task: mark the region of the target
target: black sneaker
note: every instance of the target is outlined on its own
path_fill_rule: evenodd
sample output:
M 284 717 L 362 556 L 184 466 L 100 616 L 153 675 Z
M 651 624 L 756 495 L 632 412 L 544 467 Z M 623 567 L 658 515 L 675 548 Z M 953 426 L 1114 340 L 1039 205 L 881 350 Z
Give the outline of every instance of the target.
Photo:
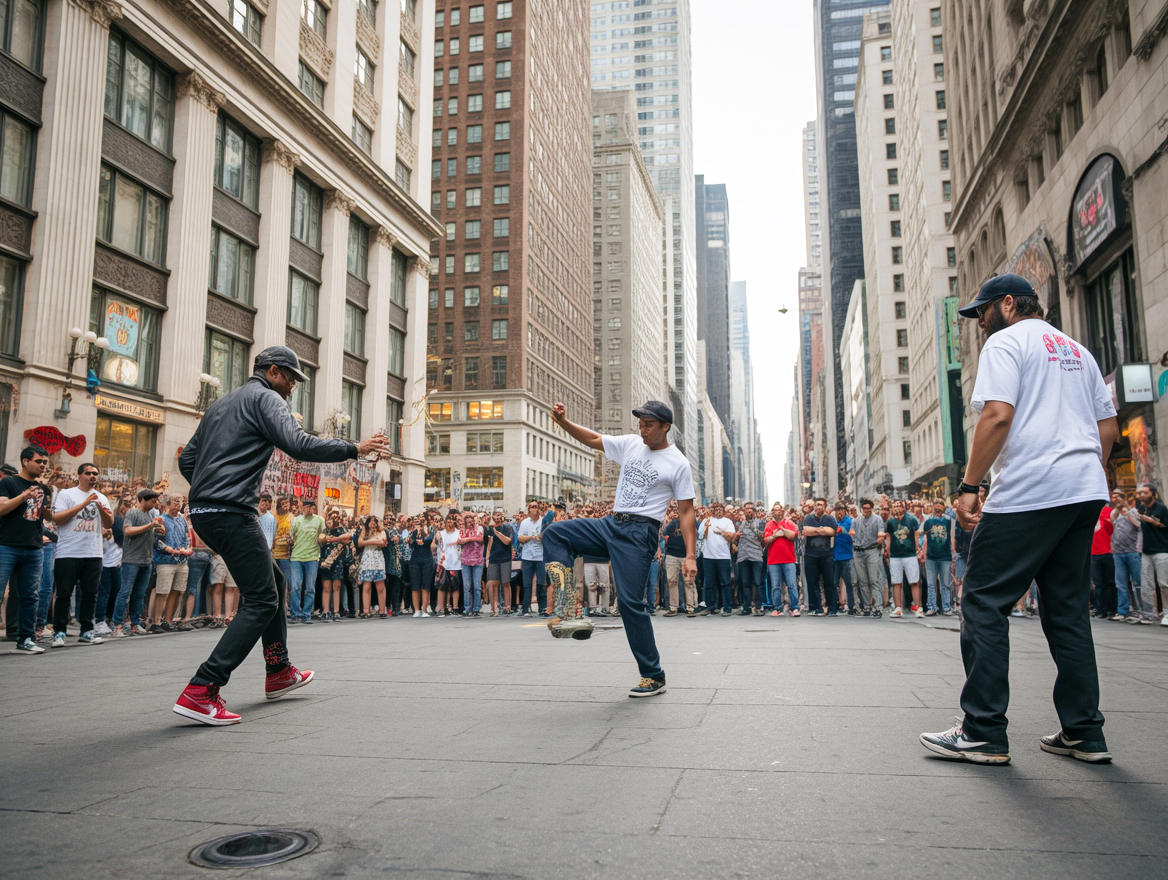
M 832 610 L 827 612 L 827 616 L 832 617 L 836 617 L 840 613 L 836 610 Z
M 651 696 L 665 692 L 666 686 L 664 681 L 660 681 L 650 678 L 642 678 L 639 684 L 629 691 L 629 697 L 646 697 Z
M 962 724 L 959 719 L 957 724 L 949 730 L 937 733 L 922 733 L 919 738 L 922 745 L 930 751 L 949 759 L 981 764 L 1006 765 L 1010 760 L 1007 746 L 981 741 L 967 740 L 963 735 Z
M 1069 756 L 1081 761 L 1091 763 L 1110 763 L 1112 758 L 1104 740 L 1091 741 L 1073 740 L 1066 738 L 1061 730 L 1057 734 L 1040 737 L 1040 746 L 1042 750 L 1058 755 Z
M 722 616 L 727 617 L 731 616 L 732 611 L 724 609 L 722 612 Z
M 711 610 L 708 608 L 703 608 L 698 613 L 697 611 L 698 616 L 708 616 L 711 614 Z
M 159 634 L 163 633 L 167 631 L 161 625 L 156 623 L 151 626 L 149 630 L 150 634 Z

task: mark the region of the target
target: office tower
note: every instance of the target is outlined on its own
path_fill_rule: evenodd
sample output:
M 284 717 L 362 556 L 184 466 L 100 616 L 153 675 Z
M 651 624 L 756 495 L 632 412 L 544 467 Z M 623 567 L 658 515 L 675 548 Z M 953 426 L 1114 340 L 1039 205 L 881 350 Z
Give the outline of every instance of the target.
M 660 269 L 665 227 L 662 207 L 637 145 L 634 95 L 627 91 L 593 91 L 592 96 L 593 167 L 592 172 L 593 233 L 592 250 L 593 287 L 592 291 L 595 367 L 596 430 L 613 435 L 637 430 L 638 421 L 631 411 L 649 400 L 665 400 L 667 383 L 660 367 L 665 338 L 660 306 L 663 287 Z M 601 476 L 601 498 L 612 500 L 620 467 L 605 462 Z
M 765 479 L 761 465 L 762 453 L 755 415 L 755 407 L 746 282 L 731 282 L 730 303 L 731 309 L 730 359 L 731 363 L 731 440 L 734 445 L 735 465 L 734 498 L 761 500 L 766 497 Z
M 816 122 L 811 122 L 803 129 L 802 158 L 804 182 L 805 229 L 806 241 L 806 266 L 818 269 L 822 264 L 822 238 L 821 225 L 822 221 L 820 179 L 820 161 Z
M 590 425 L 594 417 L 591 249 L 591 102 L 587 66 L 587 17 L 583 6 L 501 1 L 483 5 L 439 4 L 435 13 L 434 142 L 432 213 L 444 223 L 444 235 L 435 242 L 429 308 L 427 503 L 439 505 L 520 508 L 527 497 L 581 499 L 589 496 L 594 484 L 594 455 L 554 426 L 548 411 L 555 402 L 564 402 L 571 420 Z
M 666 218 L 666 247 L 663 270 L 666 288 L 663 299 L 665 339 L 664 364 L 670 403 L 677 421 L 674 440 L 696 467 L 697 417 L 700 385 L 704 385 L 704 374 L 697 369 L 697 322 L 690 23 L 689 0 L 639 2 L 634 9 L 628 0 L 591 3 L 591 87 L 600 90 L 631 90 L 635 94 L 638 137 L 644 160 L 654 181 Z
M 729 302 L 730 272 L 727 192 L 723 184 L 705 184 L 703 175 L 697 175 L 695 183 L 695 216 L 697 227 L 696 265 L 698 321 L 698 339 L 705 343 L 707 367 L 705 377 L 707 392 L 724 425 L 729 426 L 731 421 L 730 366 L 730 306 Z
M 823 477 L 827 495 L 836 493 L 842 484 L 839 467 L 846 451 L 844 434 L 836 428 L 843 423 L 843 391 L 840 373 L 840 347 L 845 316 L 855 280 L 864 275 L 857 165 L 854 108 L 856 74 L 863 14 L 888 5 L 870 0 L 815 0 L 815 38 L 818 116 L 817 131 L 822 187 L 823 244 L 824 316 L 828 353 L 824 364 L 827 395 L 825 436 L 832 438 L 826 451 L 827 472 Z
M 800 342 L 796 391 L 800 409 L 800 455 L 801 483 L 811 483 L 817 493 L 824 488 L 822 469 L 815 469 L 813 444 L 816 438 L 822 439 L 826 434 L 826 425 L 815 423 L 814 392 L 820 385 L 824 371 L 824 327 L 823 296 L 821 276 L 818 270 L 803 268 L 799 273 L 798 308 L 800 327 Z

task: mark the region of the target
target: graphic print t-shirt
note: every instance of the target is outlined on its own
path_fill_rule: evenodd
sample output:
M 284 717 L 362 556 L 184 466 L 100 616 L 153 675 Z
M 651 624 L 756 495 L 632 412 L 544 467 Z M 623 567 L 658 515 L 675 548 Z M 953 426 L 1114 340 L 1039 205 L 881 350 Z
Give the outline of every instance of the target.
M 950 539 L 951 531 L 953 527 L 952 521 L 944 516 L 930 516 L 923 524 L 922 528 L 925 534 L 926 542 L 926 558 L 940 560 L 948 560 L 952 558 Z
M 991 469 L 992 487 L 982 510 L 988 513 L 1012 513 L 1109 498 L 1107 480 L 1101 462 L 1101 447 L 1097 422 L 1117 414 L 1095 359 L 1086 348 L 1041 319 L 1024 319 L 990 336 L 980 355 L 971 406 L 980 413 L 988 401 L 1000 401 L 1014 406 L 1014 416 L 1005 443 Z
M 96 497 L 96 501 L 91 502 L 69 521 L 58 525 L 59 539 L 55 559 L 67 559 L 101 558 L 103 554 L 101 521 L 98 507 L 99 503 L 108 509 L 109 501 L 102 493 L 92 492 Z M 78 486 L 59 491 L 55 500 L 53 509 L 55 513 L 73 508 L 85 500 L 91 492 L 83 492 Z
M 45 488 L 40 484 L 15 475 L 0 480 L 0 497 L 13 499 L 28 489 L 32 489 L 24 503 L 6 515 L 0 517 L 0 545 L 5 546 L 38 549 L 42 547 L 41 507 L 45 496 Z
M 916 548 L 913 533 L 920 529 L 919 521 L 911 514 L 906 514 L 902 519 L 891 518 L 886 522 L 886 532 L 889 537 L 889 556 L 896 558 L 908 558 L 916 555 Z
M 613 511 L 644 516 L 659 521 L 663 519 L 670 499 L 692 500 L 695 496 L 692 474 L 688 460 L 673 444 L 656 452 L 649 449 L 639 435 L 610 436 L 602 435 L 606 458 L 621 466 Z

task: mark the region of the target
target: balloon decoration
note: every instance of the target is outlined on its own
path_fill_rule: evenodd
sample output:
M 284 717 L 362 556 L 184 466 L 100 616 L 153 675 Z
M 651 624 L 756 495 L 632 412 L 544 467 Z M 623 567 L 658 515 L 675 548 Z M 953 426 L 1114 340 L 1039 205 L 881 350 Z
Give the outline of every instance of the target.
M 25 431 L 24 436 L 28 444 L 40 446 L 51 455 L 63 449 L 72 457 L 79 457 L 84 453 L 87 443 L 84 435 L 69 437 L 53 426 L 42 426 Z

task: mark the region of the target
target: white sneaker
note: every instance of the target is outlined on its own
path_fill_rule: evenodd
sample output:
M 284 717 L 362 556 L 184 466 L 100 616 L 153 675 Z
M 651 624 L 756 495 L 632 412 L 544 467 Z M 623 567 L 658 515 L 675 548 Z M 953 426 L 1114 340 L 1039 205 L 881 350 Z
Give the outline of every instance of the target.
M 900 618 L 904 615 L 901 606 L 896 606 L 893 611 L 889 615 L 889 617 L 894 618 Z
M 1160 625 L 1168 627 L 1168 614 L 1165 614 L 1160 621 Z
M 112 634 L 115 639 L 125 638 L 128 634 L 125 627 L 120 625 L 115 627 Z
M 431 617 L 431 614 L 427 612 L 421 612 L 418 616 L 422 617 L 423 618 L 427 618 Z
M 95 631 L 97 635 L 103 636 L 112 634 L 112 630 L 106 621 L 101 621 L 95 625 Z
M 104 640 L 101 636 L 97 635 L 95 630 L 90 630 L 80 635 L 78 639 L 78 644 L 87 644 L 91 645 L 103 643 Z
M 412 615 L 413 617 L 414 618 L 421 618 L 424 614 L 420 611 L 415 611 L 416 612 Z
M 920 607 L 916 608 L 914 613 L 917 618 L 923 618 L 926 616 L 924 611 Z
M 133 635 L 145 635 L 149 634 L 149 630 L 144 627 L 140 625 L 136 625 L 131 628 L 130 633 Z
M 65 633 L 58 633 L 53 636 L 50 646 L 56 648 L 65 646 Z

